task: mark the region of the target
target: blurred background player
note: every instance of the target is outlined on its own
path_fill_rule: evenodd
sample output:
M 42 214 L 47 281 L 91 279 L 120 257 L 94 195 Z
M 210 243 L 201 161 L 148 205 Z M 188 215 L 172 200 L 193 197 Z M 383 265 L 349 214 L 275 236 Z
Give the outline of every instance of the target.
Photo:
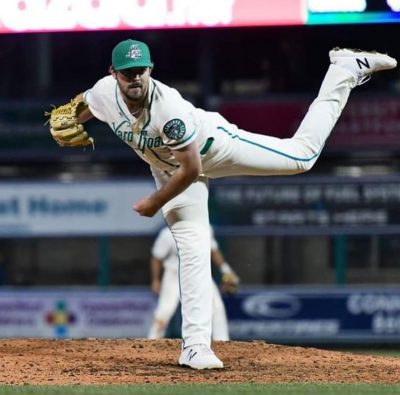
M 159 233 L 153 245 L 151 252 L 150 268 L 151 272 L 151 288 L 153 292 L 159 295 L 157 306 L 154 312 L 153 322 L 148 335 L 149 339 L 159 339 L 164 337 L 169 323 L 175 312 L 180 300 L 178 274 L 179 264 L 179 256 L 176 244 L 168 227 L 164 227 Z M 213 230 L 210 226 L 211 248 L 211 261 L 219 270 L 221 274 L 221 280 L 220 284 L 222 292 L 231 293 L 236 292 L 239 284 L 239 279 L 230 266 L 225 260 L 223 255 L 214 236 Z M 213 282 L 212 289 L 212 340 L 218 340 L 225 341 L 229 340 L 229 332 L 227 316 L 220 292 L 215 282 Z

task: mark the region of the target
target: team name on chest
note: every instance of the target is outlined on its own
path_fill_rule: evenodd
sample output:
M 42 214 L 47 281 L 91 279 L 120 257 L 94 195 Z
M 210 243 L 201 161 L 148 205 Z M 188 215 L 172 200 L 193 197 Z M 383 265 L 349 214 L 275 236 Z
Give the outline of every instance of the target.
M 160 136 L 148 136 L 148 132 L 144 130 L 143 129 L 140 133 L 138 140 L 138 147 L 143 154 L 147 148 L 148 149 L 157 148 L 165 145 Z
M 135 133 L 131 130 L 127 130 L 126 127 L 130 125 L 126 122 L 116 126 L 113 122 L 112 127 L 115 134 L 121 139 L 128 144 L 137 148 L 143 153 L 145 153 L 146 149 L 151 149 L 160 147 L 165 145 L 160 136 L 151 136 L 147 130 L 143 130 L 139 133 Z

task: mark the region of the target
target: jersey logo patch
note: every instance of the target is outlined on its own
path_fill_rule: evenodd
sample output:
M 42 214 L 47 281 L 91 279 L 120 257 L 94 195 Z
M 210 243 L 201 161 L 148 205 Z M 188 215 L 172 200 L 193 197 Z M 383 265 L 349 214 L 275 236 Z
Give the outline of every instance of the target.
M 165 124 L 163 129 L 163 133 L 170 139 L 174 140 L 178 140 L 182 138 L 185 135 L 186 129 L 185 125 L 183 121 L 179 119 L 172 119 Z

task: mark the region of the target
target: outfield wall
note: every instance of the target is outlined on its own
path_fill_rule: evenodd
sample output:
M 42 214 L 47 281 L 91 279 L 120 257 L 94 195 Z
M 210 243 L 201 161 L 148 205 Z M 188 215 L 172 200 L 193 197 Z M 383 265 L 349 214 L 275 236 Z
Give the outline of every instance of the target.
M 257 339 L 271 342 L 296 343 L 400 343 L 400 290 L 396 288 L 304 288 L 293 287 L 289 288 L 245 288 L 235 296 L 225 296 L 231 337 L 234 340 L 250 340 Z M 157 298 L 146 288 L 134 287 L 107 290 L 95 289 L 66 289 L 62 290 L 44 289 L 3 289 L 0 293 L 0 338 L 83 338 L 87 337 L 106 338 L 146 338 Z

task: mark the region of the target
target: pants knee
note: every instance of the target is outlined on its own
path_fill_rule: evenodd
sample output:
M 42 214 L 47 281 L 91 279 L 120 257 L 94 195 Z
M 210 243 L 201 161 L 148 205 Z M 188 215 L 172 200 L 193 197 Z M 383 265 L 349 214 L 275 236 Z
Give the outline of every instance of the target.
M 312 169 L 315 163 L 314 159 L 313 161 L 306 161 L 298 162 L 298 174 L 305 173 Z

